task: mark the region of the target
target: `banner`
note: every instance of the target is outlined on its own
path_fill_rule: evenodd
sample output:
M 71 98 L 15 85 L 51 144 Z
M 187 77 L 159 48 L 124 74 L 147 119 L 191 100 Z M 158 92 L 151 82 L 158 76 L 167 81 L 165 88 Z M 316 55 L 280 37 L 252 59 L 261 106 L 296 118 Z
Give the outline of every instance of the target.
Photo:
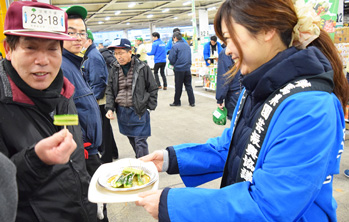
M 335 30 L 339 3 L 340 1 L 338 0 L 305 0 L 306 4 L 308 1 L 312 6 L 317 14 L 321 17 L 321 28 L 322 28 L 327 32 L 328 32 L 332 39 L 333 40 L 334 40 Z

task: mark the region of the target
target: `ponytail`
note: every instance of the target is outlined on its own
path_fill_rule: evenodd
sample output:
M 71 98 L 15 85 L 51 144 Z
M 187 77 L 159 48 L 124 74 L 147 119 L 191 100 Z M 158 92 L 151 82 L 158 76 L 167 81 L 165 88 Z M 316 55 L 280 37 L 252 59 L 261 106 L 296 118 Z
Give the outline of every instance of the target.
M 337 96 L 341 103 L 344 113 L 346 113 L 346 106 L 348 102 L 349 98 L 349 87 L 348 82 L 344 74 L 342 62 L 338 51 L 327 32 L 326 32 L 322 29 L 321 28 L 320 36 L 310 44 L 310 46 L 314 46 L 321 50 L 321 51 L 327 58 L 330 62 L 334 73 L 334 79 L 333 77 L 334 83 L 334 94 Z

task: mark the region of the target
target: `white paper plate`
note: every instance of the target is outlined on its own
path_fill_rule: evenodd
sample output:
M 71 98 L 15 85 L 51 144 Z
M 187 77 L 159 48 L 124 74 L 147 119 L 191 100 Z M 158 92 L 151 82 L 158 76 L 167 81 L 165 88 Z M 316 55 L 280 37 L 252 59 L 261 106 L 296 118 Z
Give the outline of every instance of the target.
M 150 190 L 157 190 L 159 185 L 159 177 L 157 169 L 153 162 L 143 162 L 137 159 L 125 158 L 126 159 L 121 159 L 111 163 L 102 164 L 96 171 L 91 180 L 89 187 L 88 194 L 88 198 L 90 202 L 99 203 L 110 203 L 133 202 L 141 199 L 137 194 Z M 102 176 L 112 172 L 115 174 L 115 169 L 123 168 L 130 165 L 135 166 L 141 166 L 147 169 L 151 172 L 155 174 L 154 181 L 153 183 L 141 188 L 132 190 L 122 191 L 114 191 L 107 189 L 99 184 L 98 179 Z
M 147 167 L 143 162 L 138 166 L 134 165 L 124 166 L 120 166 L 119 168 L 113 169 L 109 172 L 103 172 L 101 176 L 99 176 L 98 181 L 99 185 L 100 185 L 105 188 L 112 191 L 118 191 L 122 192 L 127 191 L 141 189 L 150 185 L 154 183 L 157 179 L 156 174 L 157 173 L 152 170 L 154 169 Z M 116 188 L 112 187 L 110 183 L 108 182 L 109 178 L 116 175 L 120 175 L 125 167 L 129 167 L 143 170 L 145 174 L 146 174 L 150 177 L 150 181 L 147 183 L 141 186 L 135 186 L 128 188 Z

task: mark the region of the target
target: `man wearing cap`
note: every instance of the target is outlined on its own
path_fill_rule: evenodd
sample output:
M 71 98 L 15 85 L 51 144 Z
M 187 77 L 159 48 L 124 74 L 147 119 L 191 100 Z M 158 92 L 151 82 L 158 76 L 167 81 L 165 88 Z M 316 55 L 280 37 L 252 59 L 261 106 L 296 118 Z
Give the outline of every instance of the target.
M 112 152 L 116 153 L 118 159 L 118 151 L 115 142 L 110 121 L 110 120 L 105 117 L 106 112 L 105 109 L 105 105 L 106 101 L 105 92 L 108 77 L 108 73 L 107 66 L 103 57 L 96 47 L 95 47 L 93 35 L 91 31 L 87 29 L 87 40 L 84 46 L 86 48 L 85 57 L 85 61 L 82 67 L 82 71 L 87 82 L 91 88 L 97 101 L 98 102 L 102 118 L 102 144 L 99 149 L 101 153 L 101 160 L 105 163 L 112 162 Z
M 17 169 L 18 203 L 16 221 L 96 221 L 96 205 L 89 202 L 87 198 L 87 193 L 90 177 L 86 169 L 83 144 L 80 126 L 67 126 L 68 130 L 53 124 L 53 117 L 57 114 L 78 114 L 73 100 L 74 87 L 63 75 L 61 69 L 63 41 L 71 41 L 75 39 L 67 35 L 67 15 L 60 9 L 54 6 L 40 2 L 18 1 L 11 4 L 7 11 L 4 26 L 4 32 L 6 36 L 4 43 L 6 58 L 0 62 L 0 151 L 12 160 Z M 39 25 L 34 23 L 33 17 L 44 19 Z M 50 19 L 57 22 L 49 23 Z
M 158 88 L 151 71 L 148 65 L 140 61 L 136 56 L 132 56 L 131 45 L 130 41 L 127 39 L 118 39 L 113 41 L 111 45 L 107 48 L 113 49 L 117 61 L 112 64 L 112 70 L 109 74 L 108 83 L 106 92 L 107 98 L 106 108 L 107 112 L 106 117 L 109 119 L 115 119 L 113 111 L 116 111 L 120 134 L 127 136 L 135 152 L 137 158 L 141 157 L 149 153 L 147 139 L 151 135 L 150 120 L 150 114 L 148 110 L 155 110 L 157 103 L 157 94 Z
M 81 6 L 72 6 L 65 11 L 68 15 L 68 35 L 75 38 L 75 41 L 64 41 L 62 68 L 64 76 L 75 86 L 76 90 L 75 89 L 74 99 L 79 115 L 79 122 L 82 129 L 83 138 L 85 149 L 87 169 L 91 176 L 101 163 L 98 154 L 98 149 L 102 142 L 102 129 L 101 116 L 97 102 L 92 90 L 86 81 L 86 77 L 81 71 L 81 65 L 84 61 L 83 57 L 78 56 L 87 40 L 87 31 L 84 20 L 86 18 L 87 12 L 85 8 Z
M 145 46 L 143 42 L 143 38 L 142 37 L 138 37 L 136 40 L 136 47 L 137 45 L 135 52 L 135 53 L 139 58 L 142 61 L 146 63 L 147 63 L 147 51 Z
M 167 91 L 167 81 L 164 70 L 165 70 L 166 62 L 166 53 L 165 44 L 161 41 L 159 32 L 153 32 L 152 35 L 153 41 L 152 48 L 151 52 L 147 53 L 148 56 L 154 56 L 154 63 L 155 63 L 154 67 L 154 71 L 155 79 L 159 89 L 161 89 L 162 87 L 159 79 L 158 72 L 160 68 L 160 73 L 163 81 L 163 89 Z

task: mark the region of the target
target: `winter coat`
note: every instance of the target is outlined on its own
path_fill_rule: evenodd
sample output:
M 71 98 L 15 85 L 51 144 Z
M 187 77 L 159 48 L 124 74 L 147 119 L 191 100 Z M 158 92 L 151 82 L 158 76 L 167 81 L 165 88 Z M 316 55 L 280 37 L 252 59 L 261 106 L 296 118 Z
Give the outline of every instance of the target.
M 151 52 L 147 53 L 148 56 L 154 56 L 154 63 L 166 63 L 166 54 L 165 43 L 160 40 L 162 39 L 158 39 L 154 41 L 152 45 L 152 49 Z
M 191 50 L 189 46 L 182 40 L 178 40 L 173 46 L 171 50 L 168 59 L 169 57 L 170 64 L 174 66 L 175 71 L 190 71 L 191 65 L 192 64 L 191 57 Z
M 142 116 L 148 108 L 150 110 L 155 110 L 157 103 L 157 96 L 158 88 L 153 75 L 151 71 L 149 66 L 142 62 L 134 56 L 132 58 L 134 61 L 133 75 L 132 88 L 132 97 L 133 107 L 137 115 Z M 109 73 L 108 84 L 106 91 L 107 101 L 105 108 L 107 112 L 109 110 L 115 111 L 117 106 L 115 99 L 119 90 L 119 70 L 121 67 L 119 63 L 116 60 L 112 65 L 111 73 Z
M 95 98 L 98 100 L 103 98 L 105 94 L 105 91 L 107 83 L 108 75 L 108 71 L 106 63 L 103 57 L 96 47 L 95 47 L 93 43 L 86 51 L 85 56 L 87 57 L 83 64 L 82 69 L 85 78 L 91 89 L 94 94 Z
M 98 153 L 98 148 L 102 142 L 102 127 L 100 110 L 95 97 L 93 93 L 80 70 L 80 67 L 83 62 L 82 58 L 71 53 L 65 49 L 63 49 L 63 58 L 61 67 L 64 75 L 75 87 L 74 100 L 79 116 L 79 122 L 82 130 L 83 138 L 84 143 L 91 143 L 91 146 L 86 148 L 90 156 Z
M 206 65 L 208 66 L 210 65 L 207 61 L 211 56 L 211 45 L 210 41 L 208 42 L 204 45 L 204 50 L 203 52 L 205 62 L 206 60 Z M 217 55 L 219 55 L 222 49 L 221 44 L 222 43 L 217 42 L 216 46 L 217 48 Z
M 333 174 L 338 174 L 340 158 L 343 148 L 343 137 L 345 126 L 343 111 L 341 104 L 337 97 L 332 93 L 317 90 L 296 93 L 280 103 L 272 118 L 259 154 L 251 182 L 249 181 L 235 183 L 240 163 L 247 160 L 243 159 L 244 149 L 250 137 L 253 125 L 266 99 L 277 89 L 294 80 L 309 77 L 325 82 L 329 87 L 333 87 L 333 75 L 329 61 L 317 48 L 311 47 L 299 51 L 292 47 L 278 54 L 270 61 L 244 77 L 243 84 L 247 93 L 246 101 L 239 120 L 235 127 L 234 122 L 239 107 L 236 107 L 230 129 L 226 129 L 220 137 L 210 139 L 204 144 L 183 144 L 169 148 L 170 158 L 170 166 L 169 173 L 179 172 L 184 183 L 188 186 L 195 186 L 220 177 L 224 171 L 221 189 L 217 190 L 187 188 L 181 189 L 165 189 L 160 201 L 159 214 L 160 221 L 214 221 L 218 219 L 224 221 L 336 221 L 336 202 L 332 195 L 333 190 L 332 181 Z M 232 138 L 233 127 L 235 130 Z
M 217 67 L 217 77 L 216 96 L 217 104 L 223 104 L 224 100 L 224 104 L 227 109 L 228 113 L 227 114 L 228 119 L 231 119 L 240 93 L 240 86 L 239 79 L 241 75 L 239 71 L 236 75 L 235 75 L 233 79 L 232 79 L 225 75 L 233 65 L 234 64 L 230 56 L 225 55 L 225 49 L 223 49 L 219 55 L 219 57 Z
M 54 125 L 52 116 L 47 113 L 42 113 L 29 97 L 24 94 L 4 72 L 3 65 L 0 61 L 0 111 L 1 115 L 0 120 L 0 151 L 10 158 L 17 167 L 18 200 L 17 221 L 26 221 L 30 222 L 41 221 L 59 221 L 63 222 L 82 221 L 88 221 L 95 222 L 97 217 L 96 214 L 97 209 L 95 204 L 90 203 L 87 198 L 88 189 L 90 177 L 86 170 L 83 144 L 80 126 L 68 126 L 69 131 L 73 134 L 74 139 L 77 144 L 77 148 L 72 154 L 68 163 L 57 165 L 47 165 L 38 158 L 34 150 L 34 145 L 41 140 L 52 135 L 63 128 Z M 60 100 L 55 110 L 55 114 L 76 114 L 77 112 L 73 99 L 74 86 L 65 78 Z
M 112 51 L 106 48 L 101 48 L 103 49 L 99 49 L 99 50 L 103 57 L 107 65 L 108 66 L 112 66 L 110 65 L 116 61 L 116 60 L 115 56 L 114 56 Z
M 166 45 L 165 50 L 166 48 L 166 54 L 169 54 L 170 50 L 171 50 L 173 45 L 173 41 L 171 40 L 169 40 Z M 185 43 L 189 46 L 188 42 L 185 40 L 184 39 L 184 43 Z

